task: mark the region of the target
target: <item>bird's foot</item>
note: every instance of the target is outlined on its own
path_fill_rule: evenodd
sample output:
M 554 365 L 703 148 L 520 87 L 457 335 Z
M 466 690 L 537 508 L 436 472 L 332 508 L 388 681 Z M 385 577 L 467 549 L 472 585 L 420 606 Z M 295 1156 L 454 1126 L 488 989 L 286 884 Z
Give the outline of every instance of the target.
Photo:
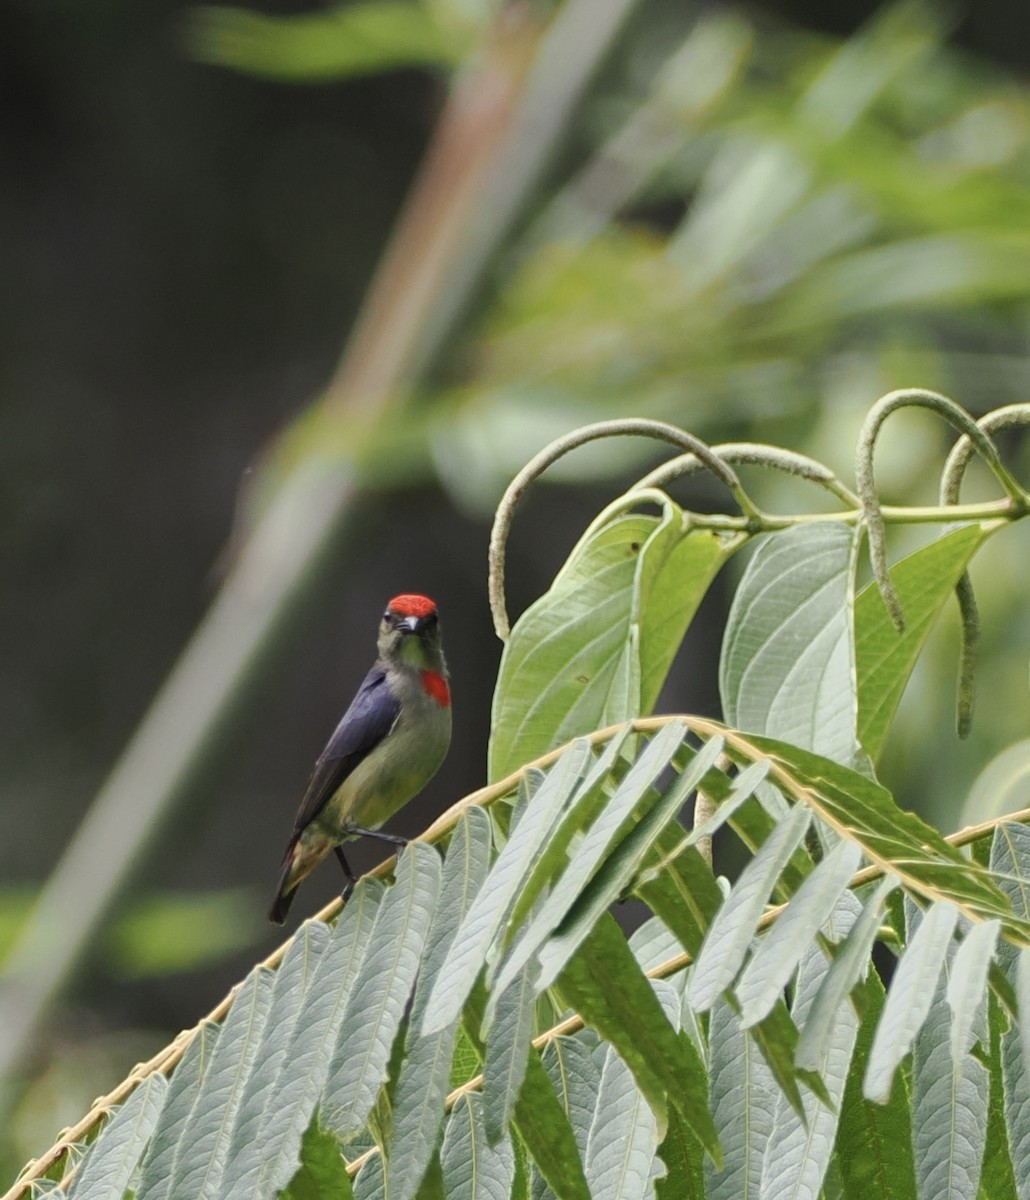
M 354 836 L 366 836 L 392 845 L 399 849 L 403 849 L 408 845 L 409 839 L 402 836 L 386 833 L 379 830 L 371 830 L 355 826 L 350 829 L 350 834 Z

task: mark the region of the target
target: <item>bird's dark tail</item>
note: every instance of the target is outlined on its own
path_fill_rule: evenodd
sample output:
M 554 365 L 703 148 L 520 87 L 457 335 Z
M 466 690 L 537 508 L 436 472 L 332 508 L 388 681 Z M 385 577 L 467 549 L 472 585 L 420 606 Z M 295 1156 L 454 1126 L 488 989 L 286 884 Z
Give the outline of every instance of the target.
M 279 881 L 276 893 L 269 912 L 269 920 L 274 923 L 282 925 L 285 921 L 296 891 L 297 884 L 290 881 L 292 862 L 292 855 L 288 855 Z

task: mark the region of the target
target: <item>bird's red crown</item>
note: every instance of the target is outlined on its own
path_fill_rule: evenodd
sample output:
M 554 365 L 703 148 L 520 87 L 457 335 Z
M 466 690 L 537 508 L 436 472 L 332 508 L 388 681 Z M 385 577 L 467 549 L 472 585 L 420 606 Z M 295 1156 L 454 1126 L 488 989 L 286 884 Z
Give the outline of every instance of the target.
M 430 598 L 419 594 L 402 594 L 391 599 L 388 606 L 390 610 L 400 616 L 411 616 L 421 619 L 428 616 L 436 611 L 436 605 Z

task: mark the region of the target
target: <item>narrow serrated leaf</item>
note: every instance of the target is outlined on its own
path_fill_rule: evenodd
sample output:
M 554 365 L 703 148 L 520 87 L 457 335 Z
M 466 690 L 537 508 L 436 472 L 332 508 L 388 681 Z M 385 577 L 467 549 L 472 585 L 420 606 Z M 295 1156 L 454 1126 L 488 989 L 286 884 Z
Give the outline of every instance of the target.
M 339 917 L 305 987 L 300 1008 L 291 1027 L 282 1029 L 286 1052 L 276 1055 L 277 1069 L 274 1081 L 263 1090 L 266 1097 L 258 1134 L 250 1143 L 243 1144 L 238 1162 L 226 1166 L 224 1195 L 232 1200 L 243 1200 L 285 1186 L 296 1171 L 304 1131 L 308 1127 L 327 1073 L 329 1053 L 370 942 L 385 890 L 377 881 L 362 880 Z M 274 1006 L 268 1022 L 274 1029 L 275 1013 Z
M 796 1063 L 801 1069 L 817 1070 L 827 1052 L 842 1004 L 846 1003 L 851 992 L 868 971 L 872 947 L 876 938 L 887 896 L 897 887 L 897 881 L 889 877 L 882 881 L 867 899 L 862 911 L 849 932 L 822 981 L 801 1029 L 796 1055 Z
M 709 1020 L 709 1071 L 712 1113 L 723 1156 L 723 1164 L 720 1170 L 709 1161 L 705 1163 L 705 1200 L 758 1200 L 763 1165 L 771 1133 L 778 1089 L 767 1064 L 752 1037 L 741 1028 L 738 1018 L 726 1001 L 718 997 L 712 1007 Z
M 811 873 L 772 927 L 761 939 L 735 989 L 741 1008 L 742 1025 L 747 1028 L 759 1021 L 771 1010 L 818 931 L 831 915 L 861 861 L 861 852 L 853 843 L 841 841 Z
M 541 1057 L 543 1065 L 548 1074 L 560 1102 L 569 1119 L 581 1157 L 585 1156 L 590 1128 L 593 1120 L 600 1080 L 600 1069 L 589 1047 L 580 1038 L 560 1036 L 547 1043 Z
M 771 1142 L 774 1152 L 765 1156 L 761 1184 L 761 1200 L 818 1200 L 831 1163 L 840 1110 L 859 1024 L 858 1017 L 849 1004 L 841 1008 L 825 1054 L 819 1065 L 819 1075 L 827 1092 L 824 1100 L 808 1089 L 801 1093 L 803 1111 L 799 1114 L 782 1091 L 777 1095 Z M 819 942 L 811 942 L 801 958 L 791 1014 L 797 1025 L 803 1024 L 831 965 Z M 839 898 L 825 924 L 824 933 L 834 943 L 847 935 L 861 911 L 858 901 L 846 891 Z
M 691 1006 L 695 1011 L 707 1011 L 736 976 L 747 952 L 758 921 L 780 874 L 804 836 L 809 824 L 810 814 L 806 808 L 798 806 L 773 831 L 739 877 L 728 898 L 713 920 L 694 966 L 688 995 Z
M 932 987 L 932 1003 L 915 1040 L 912 1079 L 912 1133 L 917 1189 L 920 1200 L 974 1200 L 978 1193 L 987 1129 L 989 1094 L 989 1080 L 985 1066 L 970 1053 L 955 1059 L 952 1053 L 952 1011 L 947 999 L 948 981 L 944 972 Z M 923 917 L 923 925 L 932 918 L 932 912 Z
M 535 990 L 528 970 L 503 994 L 487 1033 L 482 1092 L 483 1098 L 482 1112 L 488 1145 L 492 1147 L 497 1145 L 506 1134 L 525 1074 L 533 1030 Z
M 68 1194 L 78 1200 L 121 1200 L 157 1123 L 158 1117 L 167 1095 L 168 1081 L 163 1075 L 154 1073 L 148 1076 L 109 1119 L 96 1142 L 91 1145 L 79 1166 Z
M 261 1125 L 287 1051 L 291 1035 L 301 1011 L 306 991 L 321 957 L 330 942 L 330 928 L 322 922 L 306 921 L 296 933 L 276 973 L 271 1002 L 272 1021 L 266 1020 L 252 1071 L 245 1081 L 230 1141 L 227 1164 L 230 1178 L 246 1173 L 248 1160 L 256 1166 L 259 1158 Z M 367 884 L 353 898 L 359 905 L 367 892 Z
M 896 968 L 870 1054 L 864 1082 L 864 1093 L 869 1100 L 883 1103 L 889 1096 L 895 1070 L 903 1058 L 908 1054 L 929 1011 L 957 921 L 958 911 L 952 904 L 942 903 L 930 907 L 911 939 Z
M 706 773 L 708 762 L 713 761 L 722 739 L 712 739 L 652 807 L 638 816 L 630 830 L 601 865 L 568 910 L 553 935 L 538 952 L 539 971 L 536 981 L 538 991 L 551 985 L 584 938 L 610 906 L 629 890 L 663 830 L 674 820 L 690 794 Z M 552 897 L 564 883 L 564 877 L 556 887 Z
M 669 1022 L 651 986 L 634 959 L 614 918 L 608 913 L 599 922 L 563 972 L 558 985 L 560 992 L 588 1024 L 616 1047 L 663 1126 L 667 1107 L 670 1103 L 680 1109 L 704 1149 L 715 1158 L 719 1154 L 718 1143 L 707 1101 L 707 1078 L 696 1049 L 686 1034 L 678 1034 Z
M 515 1173 L 515 1156 L 511 1141 L 505 1138 L 492 1147 L 487 1138 L 480 1096 L 468 1094 L 459 1098 L 448 1119 L 440 1157 L 446 1196 L 467 1200 L 508 1200 Z
M 180 1135 L 180 1145 L 172 1164 L 169 1191 L 171 1196 L 189 1196 L 194 1200 L 212 1200 L 218 1194 L 230 1146 L 231 1133 L 245 1086 L 253 1067 L 272 1002 L 274 976 L 267 968 L 257 967 L 239 990 L 225 1020 L 208 1069 Z
M 444 1102 L 448 1091 L 458 1027 L 453 1025 L 429 1037 L 418 1037 L 418 1018 L 451 941 L 487 874 L 491 850 L 491 827 L 488 813 L 474 806 L 463 815 L 451 839 L 443 869 L 439 900 L 435 911 L 406 1036 L 406 1052 L 393 1098 L 392 1138 L 386 1173 L 386 1188 L 391 1200 L 412 1200 L 431 1161 L 445 1116 Z
M 530 1056 L 525 1079 L 517 1102 L 514 1125 L 537 1169 L 558 1200 L 593 1200 L 584 1175 L 581 1157 L 569 1119 L 537 1054 L 533 1052 Z
M 970 926 L 958 948 L 948 977 L 947 1000 L 952 1014 L 951 1049 L 954 1062 L 957 1068 L 977 1039 L 973 1026 L 978 1014 L 983 1012 L 987 996 L 987 977 L 1000 929 L 1000 923 L 996 920 Z
M 168 1188 L 172 1164 L 184 1125 L 189 1115 L 197 1091 L 206 1071 L 220 1032 L 219 1027 L 210 1021 L 202 1022 L 171 1077 L 167 1093 L 143 1160 L 138 1193 L 154 1200 L 162 1200 L 169 1195 Z
M 458 1016 L 486 959 L 488 950 L 504 922 L 514 898 L 547 839 L 548 832 L 560 814 L 576 795 L 591 757 L 591 747 L 587 741 L 578 741 L 559 758 L 534 796 L 526 819 L 521 820 L 502 849 L 486 881 L 473 902 L 438 974 L 423 1015 L 421 1029 L 423 1036 L 439 1031 L 452 1023 Z
M 363 961 L 338 1034 L 321 1099 L 322 1123 L 344 1141 L 359 1132 L 387 1075 L 390 1052 L 417 973 L 437 899 L 441 876 L 441 859 L 435 848 L 423 842 L 411 842 L 397 865 L 395 884 L 388 892 L 376 922 L 369 951 Z
M 656 1147 L 657 1119 L 635 1083 L 633 1075 L 613 1047 L 609 1047 L 605 1059 L 584 1161 L 584 1168 L 593 1200 L 643 1200 L 647 1192 Z
M 720 802 L 714 813 L 699 825 L 695 825 L 684 841 L 684 845 L 696 845 L 701 839 L 711 837 L 728 821 L 735 815 L 737 811 L 757 790 L 767 777 L 770 765 L 769 760 L 762 760 L 751 764 L 734 779 L 732 789 L 726 799 Z

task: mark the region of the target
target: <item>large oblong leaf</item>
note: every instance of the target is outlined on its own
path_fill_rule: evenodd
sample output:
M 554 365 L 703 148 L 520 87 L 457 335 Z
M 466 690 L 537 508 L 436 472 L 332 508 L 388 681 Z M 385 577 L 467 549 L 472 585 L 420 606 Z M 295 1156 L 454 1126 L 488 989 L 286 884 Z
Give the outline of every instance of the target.
M 153 1072 L 114 1114 L 78 1169 L 69 1193 L 78 1200 L 120 1200 L 157 1122 L 168 1088 L 168 1080 L 162 1075 Z
M 720 691 L 726 721 L 733 727 L 773 736 L 815 751 L 851 767 L 858 753 L 854 655 L 850 615 L 856 543 L 856 532 L 837 522 L 824 521 L 796 526 L 765 540 L 754 554 L 738 588 L 729 615 L 720 666 Z
M 489 761 L 489 778 L 494 781 L 576 736 L 650 712 L 681 640 L 713 577 L 743 538 L 725 538 L 709 530 L 685 530 L 683 511 L 666 497 L 660 517 L 632 512 L 598 520 L 583 536 L 547 591 L 519 618 L 506 645 L 494 695 Z M 654 502 L 655 493 L 648 493 L 641 502 Z

